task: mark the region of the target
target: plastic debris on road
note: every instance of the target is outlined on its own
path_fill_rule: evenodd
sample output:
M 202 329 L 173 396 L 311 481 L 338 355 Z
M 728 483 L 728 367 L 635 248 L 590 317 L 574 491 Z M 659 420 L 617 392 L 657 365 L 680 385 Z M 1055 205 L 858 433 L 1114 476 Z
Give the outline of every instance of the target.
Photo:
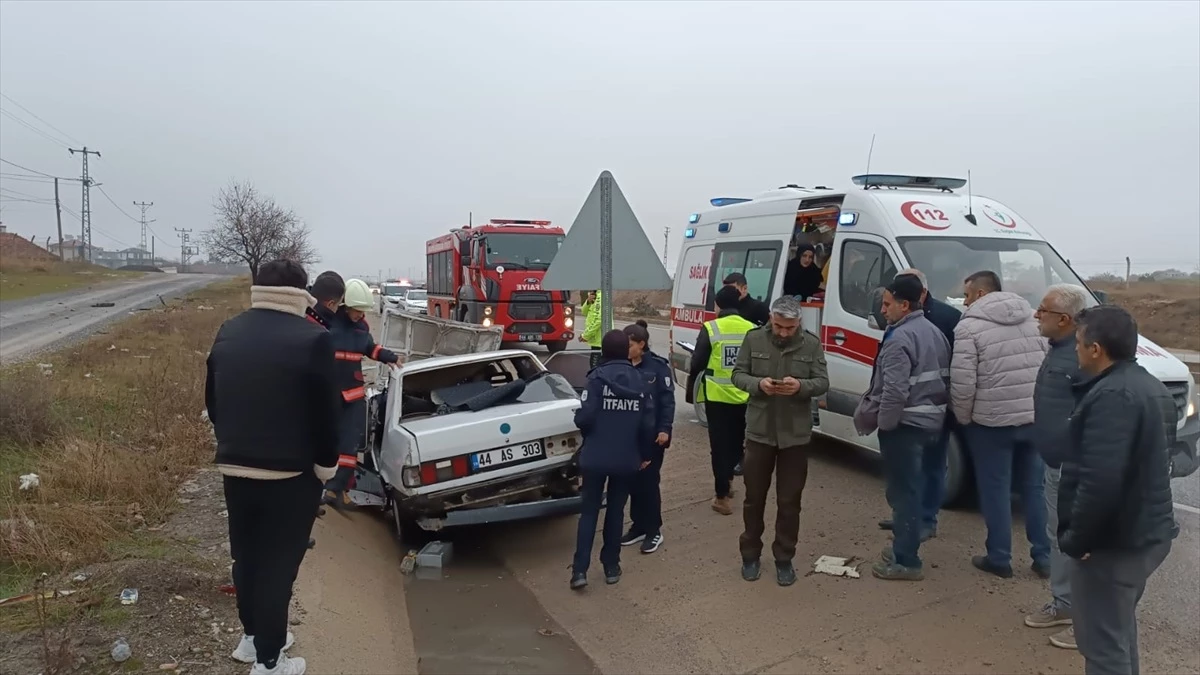
M 402 574 L 409 575 L 413 572 L 416 566 L 417 552 L 416 550 L 410 550 L 404 557 L 401 563 L 401 570 Z
M 31 473 L 19 476 L 19 490 L 26 491 L 24 490 L 29 490 L 39 487 L 40 483 L 40 478 L 37 474 Z
M 111 655 L 113 660 L 118 663 L 122 663 L 128 660 L 132 655 L 132 650 L 126 639 L 122 637 L 115 641 L 111 651 Z
M 857 569 L 864 561 L 855 557 L 847 558 L 823 555 L 815 561 L 813 572 L 834 576 L 854 578 L 860 578 L 860 574 Z
M 139 594 L 138 589 L 132 588 L 125 588 L 120 595 L 120 601 L 122 605 L 135 605 L 139 598 Z

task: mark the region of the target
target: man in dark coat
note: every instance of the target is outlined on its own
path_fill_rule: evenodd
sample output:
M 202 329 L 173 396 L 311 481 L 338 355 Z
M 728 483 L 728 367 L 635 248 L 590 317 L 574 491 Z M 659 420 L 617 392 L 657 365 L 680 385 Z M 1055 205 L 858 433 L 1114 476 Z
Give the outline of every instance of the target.
M 723 281 L 723 286 L 731 286 L 737 289 L 739 295 L 739 299 L 737 311 L 739 315 L 758 326 L 763 326 L 770 322 L 770 311 L 766 303 L 749 295 L 748 282 L 744 274 L 736 272 L 728 275 Z
M 1037 613 L 1026 616 L 1023 623 L 1032 628 L 1068 627 L 1049 638 L 1052 645 L 1067 649 L 1076 649 L 1072 618 L 1072 609 L 1068 565 L 1057 545 L 1058 511 L 1058 496 L 1062 462 L 1067 453 L 1069 421 L 1075 405 L 1073 386 L 1080 380 L 1074 316 L 1086 306 L 1089 297 L 1086 289 L 1075 285 L 1059 284 L 1048 287 L 1035 313 L 1040 333 L 1049 341 L 1049 350 L 1038 373 L 1034 393 L 1033 444 L 1046 465 L 1044 483 L 1048 533 L 1051 541 L 1050 586 L 1052 597 Z
M 218 331 L 208 358 L 205 399 L 217 440 L 216 464 L 223 477 L 239 616 L 245 632 L 232 658 L 253 665 L 253 674 L 303 675 L 306 662 L 283 653 L 295 639 L 289 634 L 287 615 L 293 584 L 308 544 L 323 481 L 335 473 L 340 406 L 335 383 L 334 348 L 329 332 L 304 318 L 312 299 L 305 289 L 308 277 L 301 265 L 283 259 L 263 265 L 251 290 L 251 308 L 225 322 Z
M 1136 610 L 1150 575 L 1164 562 L 1180 529 L 1174 519 L 1169 450 L 1175 440 L 1178 412 L 1171 394 L 1161 382 L 1135 362 L 1138 339 L 1136 323 L 1130 313 L 1116 306 L 1099 306 L 1084 310 L 1076 316 L 1078 362 L 1086 379 L 1076 385 L 1076 405 L 1068 426 L 1068 453 L 1062 464 L 1058 510 L 1058 539 L 1061 552 L 1069 557 L 1075 635 L 1088 675 L 1139 673 Z
M 923 542 L 937 535 L 937 517 L 944 499 L 948 445 L 955 428 L 954 415 L 947 414 L 941 434 L 936 442 L 926 447 L 922 460 L 922 473 L 924 477 L 924 487 L 922 491 L 922 517 L 920 537 Z M 954 307 L 933 297 L 929 292 L 927 279 L 919 269 L 909 268 L 897 274 L 897 278 L 903 275 L 911 275 L 919 280 L 923 289 L 921 303 L 924 315 L 948 340 L 952 354 L 954 345 L 954 332 L 962 313 Z M 882 329 L 886 324 L 881 311 L 883 289 L 878 289 L 874 305 L 877 322 Z M 879 528 L 886 530 L 892 530 L 892 520 L 884 519 L 879 522 Z

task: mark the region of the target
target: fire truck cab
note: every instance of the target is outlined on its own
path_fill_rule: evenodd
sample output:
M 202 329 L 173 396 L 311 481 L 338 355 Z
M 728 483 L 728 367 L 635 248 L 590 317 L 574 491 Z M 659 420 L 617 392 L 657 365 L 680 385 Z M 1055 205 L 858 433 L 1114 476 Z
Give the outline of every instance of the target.
M 503 343 L 538 343 L 546 346 L 551 353 L 564 350 L 574 336 L 574 312 L 568 292 L 543 290 L 540 282 L 566 236 L 561 228 L 552 226 L 550 221 L 493 219 L 484 224 L 463 226 L 427 242 L 427 273 L 428 315 L 503 329 Z

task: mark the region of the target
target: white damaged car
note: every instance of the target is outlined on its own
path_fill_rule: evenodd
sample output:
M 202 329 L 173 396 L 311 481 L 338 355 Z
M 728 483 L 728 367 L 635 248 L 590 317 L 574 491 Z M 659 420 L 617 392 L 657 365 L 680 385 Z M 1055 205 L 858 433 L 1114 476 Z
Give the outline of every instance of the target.
M 493 351 L 500 341 L 499 330 L 389 310 L 385 312 L 381 343 L 408 358 L 402 367 L 382 370 L 369 398 L 366 446 L 351 495 L 356 503 L 389 509 L 402 536 L 414 525 L 432 532 L 448 526 L 505 521 L 579 511 L 577 456 L 582 441 L 573 414 L 579 408 L 578 385 L 550 370 L 531 352 L 520 350 Z

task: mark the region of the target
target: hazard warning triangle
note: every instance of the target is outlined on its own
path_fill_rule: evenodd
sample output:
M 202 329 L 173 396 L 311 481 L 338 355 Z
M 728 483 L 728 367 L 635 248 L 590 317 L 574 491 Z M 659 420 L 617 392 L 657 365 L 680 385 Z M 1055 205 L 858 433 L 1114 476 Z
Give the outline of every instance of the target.
M 548 290 L 586 290 L 602 288 L 601 224 L 604 206 L 602 197 L 604 181 L 609 181 L 610 189 L 612 260 L 612 290 L 645 290 L 670 289 L 673 283 L 633 211 L 611 174 L 605 170 L 598 179 L 568 232 L 565 239 L 544 276 L 541 287 Z

